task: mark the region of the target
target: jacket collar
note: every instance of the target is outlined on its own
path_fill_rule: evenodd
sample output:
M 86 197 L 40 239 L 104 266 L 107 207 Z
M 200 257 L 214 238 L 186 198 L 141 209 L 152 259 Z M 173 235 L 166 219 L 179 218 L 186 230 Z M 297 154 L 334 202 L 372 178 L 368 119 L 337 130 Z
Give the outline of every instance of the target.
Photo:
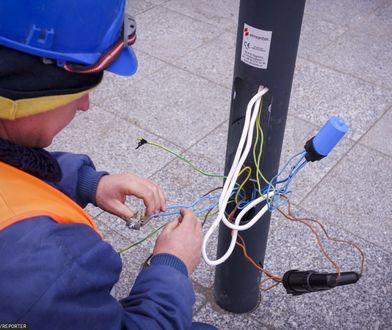
M 62 177 L 61 169 L 57 161 L 50 153 L 43 149 L 39 148 L 34 148 L 18 145 L 4 139 L 0 139 L 0 161 L 4 162 L 36 177 L 42 180 L 54 183 L 60 181 Z

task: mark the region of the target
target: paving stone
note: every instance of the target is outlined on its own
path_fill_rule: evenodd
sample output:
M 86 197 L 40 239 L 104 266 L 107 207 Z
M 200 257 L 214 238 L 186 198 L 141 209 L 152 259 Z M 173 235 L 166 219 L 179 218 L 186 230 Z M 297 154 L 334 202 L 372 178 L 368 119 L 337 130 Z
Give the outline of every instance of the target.
M 170 1 L 168 0 L 149 0 L 150 3 L 153 3 L 157 5 L 163 5 L 164 3 Z
M 187 152 L 197 155 L 196 160 L 199 156 L 199 155 L 215 164 L 220 171 L 219 172 L 223 173 L 225 165 L 226 150 L 227 146 L 228 130 L 228 121 L 226 121 L 211 132 L 205 137 L 192 146 Z M 229 116 L 229 110 L 228 108 L 227 119 Z
M 389 37 L 392 31 L 392 19 L 391 21 L 392 13 L 392 4 L 390 1 L 386 1 L 385 4 L 377 8 L 374 12 L 369 15 L 364 15 L 359 18 L 353 25 L 352 23 L 351 29 L 364 34 L 369 35 L 369 38 L 374 38 L 381 37 Z
M 366 134 L 361 141 L 361 143 L 367 146 L 392 156 L 392 144 L 388 143 L 388 137 L 390 137 L 392 130 L 392 111 L 391 109 L 383 115 L 380 119 Z
M 392 80 L 391 76 L 392 68 L 392 41 L 389 35 L 378 37 L 379 41 L 374 42 L 374 37 L 370 37 L 366 34 L 354 30 L 350 30 L 337 39 L 319 53 L 313 54 L 310 58 L 322 64 L 365 80 L 381 86 L 392 87 Z M 372 90 L 367 90 L 366 93 L 371 94 Z
M 149 75 L 157 71 L 163 67 L 165 63 L 141 51 L 135 51 L 138 62 L 138 68 L 136 74 L 130 77 L 128 76 L 120 76 L 109 72 L 105 72 L 103 80 L 97 88 L 91 95 L 91 100 L 92 104 L 99 105 L 106 100 L 109 101 L 121 93 L 127 95 L 134 93 L 134 88 L 138 85 L 140 80 Z
M 230 100 L 230 91 L 192 74 L 176 68 L 169 66 L 140 81 L 131 94 L 123 94 L 101 103 L 102 107 L 108 109 L 113 107 L 118 115 L 130 121 L 140 127 L 177 144 L 185 148 L 189 147 L 221 124 L 225 119 Z
M 126 4 L 125 12 L 130 15 L 133 16 L 135 16 L 148 10 L 154 7 L 155 6 L 153 2 L 152 4 L 153 1 L 149 1 L 140 0 L 136 1 L 127 1 Z
M 333 114 L 342 117 L 348 124 L 350 129 L 346 137 L 356 140 L 360 138 L 392 104 L 392 94 L 388 89 L 382 88 L 311 62 L 304 60 L 298 60 L 293 85 L 291 96 L 289 113 L 297 117 L 321 127 Z
M 183 14 L 216 26 L 222 28 L 235 29 L 237 25 L 238 20 L 239 0 L 216 0 L 212 2 L 207 0 L 203 0 L 199 1 L 195 0 L 173 0 L 165 3 L 164 6 Z
M 190 51 L 200 46 L 205 42 L 214 38 L 222 31 L 218 29 L 214 26 L 191 18 L 180 14 L 174 11 L 159 6 L 137 16 L 138 32 L 138 40 L 134 47 L 141 50 L 150 55 L 169 62 L 184 55 Z
M 90 216 L 94 218 L 95 217 L 99 215 L 99 214 L 103 212 L 100 208 L 95 206 L 92 204 L 88 204 L 85 208 L 85 210 Z
M 246 314 L 234 314 L 226 312 L 221 309 L 216 305 L 212 305 L 209 303 L 199 311 L 194 318 L 194 321 L 207 323 L 213 325 L 219 329 L 224 329 L 237 330 L 246 328 L 247 329 L 254 329 L 263 330 L 268 328 L 257 320 L 250 317 Z
M 348 28 L 335 24 L 310 15 L 305 14 L 303 20 L 299 45 L 298 56 L 307 57 L 322 50 L 338 37 L 342 35 Z
M 391 180 L 390 167 L 391 157 L 361 145 L 356 145 L 314 190 L 303 202 L 303 207 L 309 210 L 313 210 L 316 214 L 324 219 L 338 224 L 349 231 L 376 244 L 386 251 L 392 252 L 392 242 L 391 238 L 392 226 L 392 208 L 391 204 L 392 192 L 389 184 Z
M 186 70 L 231 89 L 232 87 L 235 53 L 236 35 L 233 33 L 225 32 L 212 40 L 176 61 L 176 64 L 180 66 Z
M 359 20 L 363 17 L 368 15 L 374 11 L 379 7 L 384 5 L 389 0 L 366 0 L 362 1 L 352 0 L 343 0 L 345 1 L 337 0 L 322 1 L 314 0 L 306 0 L 306 11 L 307 13 L 324 19 L 333 23 L 346 26 L 352 24 L 357 20 Z
M 71 124 L 58 135 L 49 150 L 55 150 L 70 151 L 74 153 L 79 153 L 88 154 L 94 162 L 97 170 L 105 170 L 111 173 L 118 173 L 129 172 L 146 177 L 150 176 L 166 163 L 173 158 L 167 154 L 162 154 L 158 157 L 152 157 L 156 151 L 146 146 L 142 149 L 135 150 L 139 138 L 143 137 L 149 139 L 162 143 L 162 140 L 135 126 L 119 117 L 105 111 L 99 107 L 95 106 L 86 113 L 80 113 Z
M 323 221 L 330 236 L 355 242 L 365 252 L 365 270 L 364 274 L 357 284 L 338 287 L 327 291 L 296 296 L 287 295 L 282 285 L 263 294 L 261 304 L 252 314 L 257 319 L 278 329 L 300 329 L 309 328 L 316 329 L 323 328 L 328 329 L 335 328 L 356 329 L 360 328 L 375 329 L 386 329 L 391 327 L 390 311 L 392 302 L 390 298 L 392 287 L 388 279 L 392 275 L 390 266 L 391 256 L 373 244 L 359 238 L 340 228 L 340 222 L 330 223 Z M 328 272 L 337 272 L 334 268 L 322 255 L 314 237 L 306 226 L 286 220 L 279 214 L 274 214 L 271 225 L 265 264 L 266 268 L 274 274 L 282 274 L 289 269 L 312 270 Z M 360 260 L 356 251 L 346 244 L 338 243 L 329 243 L 323 238 L 326 249 L 332 258 L 342 267 L 342 271 L 359 271 Z M 318 218 L 313 214 L 294 206 L 296 215 L 300 217 Z
M 169 164 L 163 169 L 151 178 L 162 187 L 163 187 L 169 204 L 177 204 L 182 203 L 187 204 L 191 203 L 212 189 L 222 186 L 222 177 L 212 177 L 206 176 L 197 172 L 186 163 L 180 160 L 175 160 Z M 211 174 L 221 174 L 222 167 L 218 166 L 199 155 L 185 153 L 185 157 L 196 165 L 200 169 Z
M 197 287 L 194 287 L 195 291 L 195 296 L 196 300 L 194 305 L 193 306 L 193 315 L 194 315 L 204 306 L 206 302 L 206 298 L 204 294 L 197 289 Z

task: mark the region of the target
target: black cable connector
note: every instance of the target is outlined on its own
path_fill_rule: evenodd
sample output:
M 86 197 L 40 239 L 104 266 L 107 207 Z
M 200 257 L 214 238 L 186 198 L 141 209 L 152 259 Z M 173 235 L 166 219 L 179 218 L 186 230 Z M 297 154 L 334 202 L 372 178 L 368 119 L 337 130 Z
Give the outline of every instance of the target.
M 140 148 L 141 146 L 148 143 L 148 141 L 143 138 L 138 141 L 138 145 L 137 145 L 136 149 Z
M 305 151 L 307 152 L 305 156 L 306 160 L 311 162 L 318 161 L 324 158 L 325 156 L 318 153 L 315 148 L 313 143 L 314 137 L 307 141 L 304 147 Z
M 319 273 L 315 271 L 308 271 L 290 270 L 284 274 L 282 282 L 288 294 L 299 295 L 306 293 L 322 291 L 331 289 L 337 286 L 352 284 L 356 283 L 359 279 L 362 276 L 356 272 L 341 272 L 339 278 L 337 273 Z

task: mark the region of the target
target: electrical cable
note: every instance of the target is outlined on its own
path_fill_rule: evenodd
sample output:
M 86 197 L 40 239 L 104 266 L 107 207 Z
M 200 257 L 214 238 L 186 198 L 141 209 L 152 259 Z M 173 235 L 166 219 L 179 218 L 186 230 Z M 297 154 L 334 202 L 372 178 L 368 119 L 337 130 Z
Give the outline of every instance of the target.
M 238 233 L 238 239 L 241 241 L 236 240 L 236 245 L 240 247 L 246 259 L 259 271 L 265 274 L 266 278 L 259 283 L 260 290 L 267 291 L 282 283 L 283 283 L 288 293 L 296 295 L 319 290 L 326 290 L 334 287 L 338 285 L 342 285 L 355 283 L 362 275 L 364 268 L 364 253 L 356 244 L 350 241 L 335 238 L 330 236 L 324 226 L 317 220 L 309 218 L 299 218 L 294 215 L 291 209 L 291 202 L 287 200 L 288 210 L 287 214 L 280 209 L 277 210 L 288 220 L 301 223 L 307 226 L 315 237 L 322 253 L 331 263 L 338 272 L 335 274 L 324 274 L 311 271 L 302 272 L 295 270 L 287 271 L 284 277 L 277 276 L 272 274 L 264 268 L 259 265 L 248 255 L 244 239 Z M 322 243 L 321 239 L 314 227 L 305 221 L 317 223 L 324 233 L 327 239 L 335 242 L 348 244 L 355 248 L 361 255 L 361 260 L 360 273 L 348 272 L 342 273 L 337 263 L 330 257 Z M 308 276 L 309 280 L 313 276 L 319 279 L 312 280 L 313 285 L 305 284 L 305 276 Z M 262 286 L 269 281 L 274 281 L 275 283 L 266 288 Z M 227 218 L 231 220 L 236 210 L 233 210 Z M 316 283 L 319 283 L 320 289 L 317 289 Z M 290 287 L 290 284 L 294 285 L 294 289 Z M 340 276 L 344 276 L 343 280 Z
M 327 239 L 335 242 L 347 244 L 351 246 L 359 252 L 361 261 L 360 266 L 360 275 L 362 275 L 364 268 L 364 263 L 365 257 L 363 252 L 358 245 L 353 242 L 346 240 L 338 239 L 330 236 L 324 226 L 320 221 L 314 219 L 308 218 L 299 218 L 294 215 L 291 209 L 291 204 L 289 200 L 287 202 L 288 213 L 283 212 L 283 210 L 279 209 L 278 210 L 285 218 L 291 221 L 299 222 L 307 226 L 312 232 L 316 237 L 320 249 L 323 254 L 331 263 L 337 271 L 338 275 L 338 279 L 341 273 L 340 268 L 334 260 L 329 256 L 324 247 L 319 236 L 314 227 L 310 225 L 307 221 L 312 222 L 318 224 L 324 233 Z
M 256 180 L 258 187 L 258 191 L 261 192 L 261 189 L 259 176 L 261 177 L 266 184 L 271 184 L 270 183 L 264 176 L 260 169 L 260 164 L 264 141 L 264 134 L 261 125 L 260 120 L 261 116 L 261 112 L 263 104 L 263 98 L 262 100 L 256 121 L 256 134 L 254 146 L 253 151 L 253 156 L 254 162 L 256 169 Z M 257 157 L 256 156 L 256 150 L 258 142 L 259 136 L 260 134 L 260 144 L 259 153 Z
M 264 88 L 251 98 L 247 106 L 243 130 L 240 139 L 233 163 L 223 187 L 222 193 L 219 199 L 219 211 L 218 215 L 206 234 L 203 241 L 202 250 L 203 257 L 207 264 L 215 266 L 224 262 L 231 254 L 234 249 L 237 238 L 238 231 L 247 229 L 257 222 L 268 209 L 268 205 L 265 205 L 254 217 L 251 221 L 244 225 L 239 225 L 240 222 L 245 215 L 251 208 L 260 203 L 273 196 L 274 192 L 263 195 L 248 204 L 237 216 L 234 224 L 230 223 L 225 215 L 225 210 L 242 166 L 250 150 L 253 137 L 253 132 L 263 95 L 268 92 L 268 88 Z M 232 238 L 228 249 L 224 255 L 218 259 L 214 260 L 209 259 L 206 250 L 208 240 L 221 221 L 232 230 Z
M 138 140 L 138 144 L 136 148 L 137 149 L 144 145 L 144 144 L 148 144 L 154 146 L 163 150 L 173 155 L 182 161 L 188 164 L 193 169 L 197 172 L 208 177 L 226 178 L 228 178 L 224 175 L 213 173 L 209 173 L 197 166 L 192 162 L 185 157 L 174 151 L 162 145 L 152 141 L 147 141 L 147 140 L 143 138 L 139 138 Z M 250 178 L 252 170 L 249 166 L 245 166 L 240 172 L 237 176 L 242 176 L 243 172 L 248 171 L 248 173 L 245 180 L 241 186 L 240 186 L 238 191 L 237 194 L 239 194 L 247 180 Z
M 196 171 L 206 176 L 226 178 L 221 195 L 208 195 L 219 188 L 213 189 L 191 204 L 185 205 L 172 205 L 171 208 L 192 207 L 205 200 L 219 197 L 219 201 L 194 212 L 198 215 L 204 214 L 203 226 L 214 209 L 218 206 L 217 216 L 203 238 L 202 255 L 207 264 L 214 266 L 218 265 L 226 261 L 233 251 L 236 245 L 241 248 L 245 258 L 258 270 L 266 275 L 266 279 L 260 282 L 261 291 L 268 291 L 283 282 L 287 292 L 295 295 L 310 292 L 328 289 L 338 285 L 344 285 L 354 283 L 358 280 L 364 270 L 364 255 L 360 248 L 352 242 L 330 237 L 322 224 L 318 220 L 303 218 L 296 218 L 291 211 L 291 205 L 288 199 L 290 185 L 295 176 L 304 168 L 309 161 L 314 161 L 325 157 L 347 130 L 340 131 L 333 121 L 327 123 L 315 138 L 310 139 L 305 146 L 305 150 L 293 156 L 286 162 L 281 170 L 269 182 L 261 172 L 260 165 L 264 141 L 264 135 L 260 121 L 264 95 L 268 92 L 268 88 L 262 88 L 248 103 L 245 115 L 244 125 L 232 165 L 227 176 L 209 173 L 205 172 L 181 155 L 159 144 L 140 139 L 137 148 L 147 143 L 167 151 L 188 164 Z M 279 210 L 288 220 L 299 222 L 307 226 L 315 237 L 322 253 L 338 272 L 334 274 L 324 274 L 313 271 L 305 271 L 289 270 L 282 278 L 272 274 L 259 265 L 248 255 L 245 242 L 238 232 L 251 228 L 267 211 Z M 328 239 L 336 242 L 349 244 L 359 251 L 361 255 L 361 270 L 360 274 L 353 272 L 341 272 L 339 265 L 329 256 L 316 229 L 306 221 L 314 222 L 318 224 Z M 215 260 L 209 259 L 206 250 L 208 240 L 221 221 L 231 230 L 231 241 L 227 250 L 221 257 Z M 254 129 L 256 129 L 252 153 L 256 171 L 256 179 L 251 179 L 252 167 L 243 165 L 249 154 L 252 143 Z M 250 210 L 262 203 L 266 203 L 247 223 L 240 225 L 242 220 Z M 245 194 L 245 186 L 248 181 L 253 183 L 254 188 L 249 200 Z M 177 212 L 162 212 L 150 216 L 150 218 L 177 214 Z M 227 205 L 234 202 L 235 206 L 229 215 L 226 214 Z M 284 213 L 279 207 L 288 203 L 288 214 Z M 241 184 L 237 182 L 246 171 L 248 171 Z M 263 286 L 268 281 L 276 282 L 268 287 Z M 303 284 L 307 277 L 313 282 Z M 281 175 L 287 170 L 287 176 L 281 179 Z M 262 189 L 260 179 L 267 185 Z M 233 221 L 234 213 L 239 212 Z M 290 164 L 295 161 L 294 165 L 289 168 Z M 257 155 L 258 144 L 260 149 Z M 243 190 L 245 195 L 240 195 Z
M 151 237 L 160 230 L 164 228 L 166 225 L 170 223 L 170 221 L 168 221 L 150 233 L 142 239 L 130 245 L 129 246 L 118 251 L 119 254 L 121 254 L 140 244 L 145 241 L 149 238 Z
M 225 178 L 225 176 L 220 174 L 212 173 L 208 173 L 198 167 L 185 157 L 174 151 L 162 145 L 155 142 L 149 141 L 143 138 L 139 138 L 138 140 L 138 144 L 136 148 L 137 149 L 142 146 L 142 145 L 147 144 L 154 146 L 163 150 L 173 155 L 188 164 L 193 169 L 201 174 L 206 175 L 204 176 L 212 177 Z
M 281 197 L 288 193 L 289 186 L 294 178 L 299 172 L 308 162 L 305 158 L 306 156 L 306 151 L 303 151 L 291 157 L 284 165 L 277 175 L 273 177 L 267 187 L 266 192 L 268 194 L 273 190 L 274 194 L 273 198 L 267 200 L 268 207 L 271 212 L 275 209 L 285 204 L 285 200 L 282 201 Z M 278 179 L 282 174 L 288 167 L 296 158 L 298 158 L 295 164 L 291 168 L 288 172 L 287 178 L 282 179 Z
M 268 277 L 273 280 L 277 282 L 281 282 L 282 280 L 282 278 L 278 276 L 272 274 L 264 268 L 257 264 L 248 254 L 246 249 L 246 245 L 244 240 L 241 235 L 238 235 L 238 239 L 239 238 L 241 242 L 238 242 L 237 240 L 236 244 L 241 247 L 242 250 L 246 259 L 257 269 L 263 273 Z

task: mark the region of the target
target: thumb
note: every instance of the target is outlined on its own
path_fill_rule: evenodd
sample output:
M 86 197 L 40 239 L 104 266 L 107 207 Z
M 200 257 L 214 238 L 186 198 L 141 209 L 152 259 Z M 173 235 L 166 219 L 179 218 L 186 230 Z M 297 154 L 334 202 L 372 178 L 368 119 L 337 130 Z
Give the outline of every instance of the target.
M 134 216 L 135 212 L 127 207 L 126 205 L 117 200 L 115 201 L 113 201 L 113 203 L 107 211 L 108 211 L 113 214 L 118 216 L 125 220 L 129 220 L 130 219 Z
M 179 220 L 178 218 L 174 220 L 167 224 L 162 232 L 168 233 L 173 231 L 179 224 Z

